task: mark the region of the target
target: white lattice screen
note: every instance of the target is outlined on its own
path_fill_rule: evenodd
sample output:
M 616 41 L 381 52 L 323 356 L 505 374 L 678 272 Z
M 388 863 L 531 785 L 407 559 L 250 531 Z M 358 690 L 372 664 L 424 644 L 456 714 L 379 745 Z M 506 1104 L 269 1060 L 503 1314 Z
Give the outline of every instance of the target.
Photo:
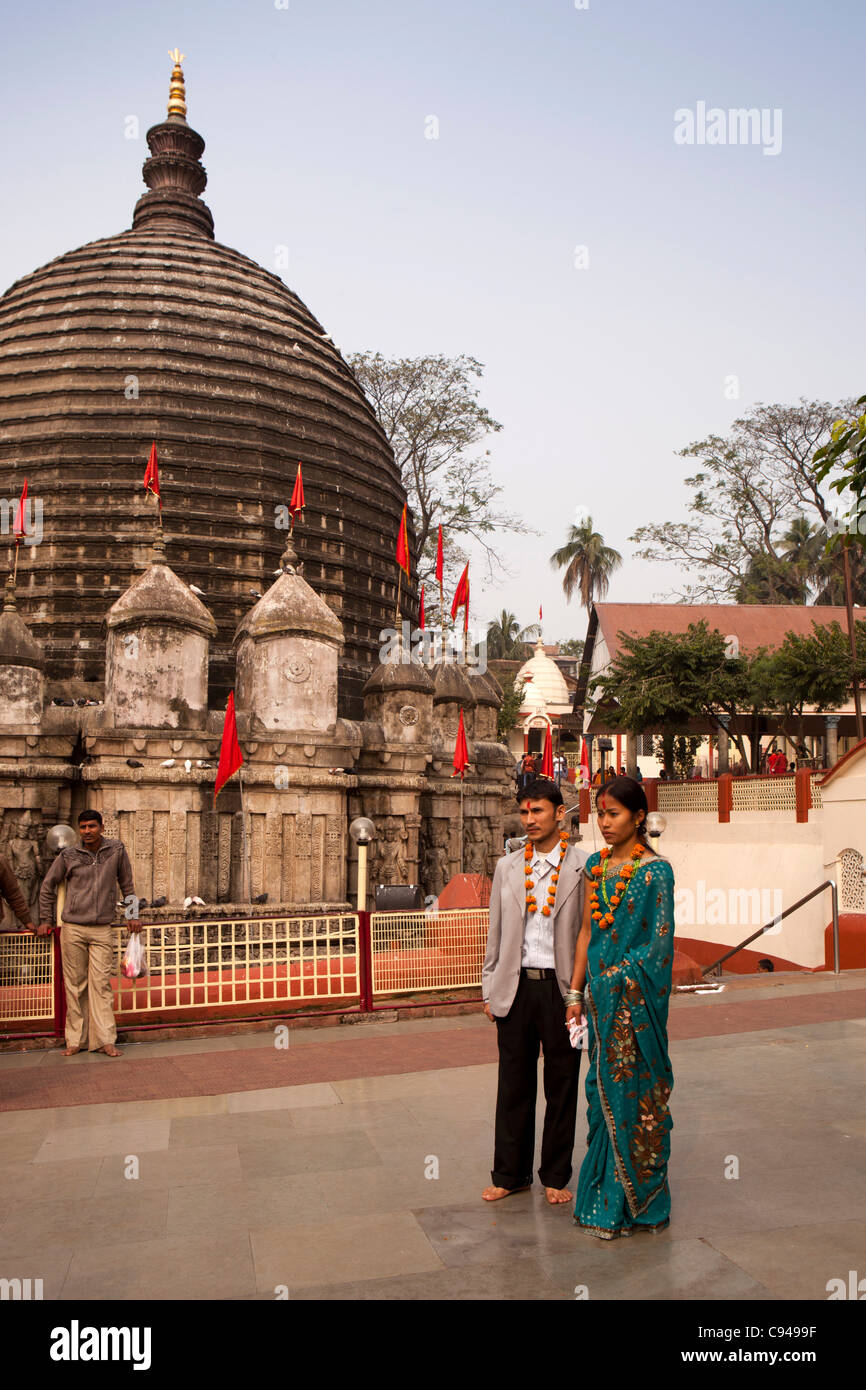
M 795 777 L 769 776 L 765 778 L 734 778 L 732 782 L 732 806 L 734 811 L 745 811 L 796 810 Z
M 839 875 L 838 879 L 840 906 L 841 911 L 861 912 L 866 910 L 866 887 L 864 887 L 863 866 L 863 856 L 853 848 L 842 850 L 838 857 Z

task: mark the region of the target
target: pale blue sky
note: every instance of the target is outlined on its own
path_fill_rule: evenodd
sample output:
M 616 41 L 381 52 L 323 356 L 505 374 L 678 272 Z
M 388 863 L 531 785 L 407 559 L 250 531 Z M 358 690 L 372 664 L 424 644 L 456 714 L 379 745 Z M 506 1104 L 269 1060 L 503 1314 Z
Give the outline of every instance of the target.
M 274 270 L 274 247 L 289 245 L 289 269 L 280 272 L 346 352 L 370 347 L 391 356 L 466 352 L 486 364 L 483 399 L 505 428 L 490 444 L 504 502 L 543 534 L 509 544 L 515 578 L 493 585 L 474 567 L 475 620 L 509 606 L 528 624 L 543 601 L 547 638 L 585 634 L 585 614 L 565 600 L 548 560 L 579 504 L 627 559 L 609 592 L 618 601 L 647 601 L 677 586 L 676 571 L 634 560 L 627 536 L 642 522 L 682 517 L 686 498 L 677 448 L 728 425 L 755 402 L 837 399 L 866 391 L 862 76 L 866 8 L 852 0 L 640 1 L 526 0 L 293 0 L 278 10 L 272 0 L 59 4 L 54 0 L 1 17 L 4 216 L 0 225 L 0 288 L 68 249 L 127 227 L 140 192 L 145 130 L 165 113 L 172 46 L 184 50 L 189 122 L 202 134 L 217 238 Z M 757 145 L 675 145 L 674 111 L 706 106 L 780 109 L 782 151 L 770 157 Z M 123 137 L 128 115 L 139 116 L 141 139 Z M 725 377 L 739 377 L 740 400 L 725 399 Z M 578 245 L 588 247 L 588 269 L 573 266 Z M 439 120 L 439 139 L 425 139 L 425 119 Z

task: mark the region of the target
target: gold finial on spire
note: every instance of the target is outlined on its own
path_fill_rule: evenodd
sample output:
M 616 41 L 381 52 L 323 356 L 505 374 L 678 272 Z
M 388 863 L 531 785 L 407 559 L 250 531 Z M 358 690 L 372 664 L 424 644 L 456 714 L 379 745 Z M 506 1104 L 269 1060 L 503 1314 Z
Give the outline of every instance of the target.
M 187 110 L 185 100 L 184 78 L 181 64 L 186 56 L 176 48 L 168 53 L 174 64 L 172 71 L 168 106 L 168 117 L 178 117 L 185 121 Z

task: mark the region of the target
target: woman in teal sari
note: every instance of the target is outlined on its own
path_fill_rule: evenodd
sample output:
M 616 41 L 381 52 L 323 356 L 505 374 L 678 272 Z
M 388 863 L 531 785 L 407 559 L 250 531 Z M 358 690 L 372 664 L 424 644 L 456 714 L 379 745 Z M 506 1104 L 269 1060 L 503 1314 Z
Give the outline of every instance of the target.
M 669 1224 L 670 1198 L 667 1177 L 671 1126 L 668 1103 L 673 1081 L 666 1034 L 674 949 L 673 876 L 670 864 L 653 853 L 646 843 L 647 798 L 640 783 L 621 775 L 597 790 L 598 825 L 607 845 L 587 859 L 584 918 L 577 944 L 566 1019 L 587 1015 L 590 1068 L 587 1076 L 588 1126 L 587 1151 L 579 1175 L 574 1222 L 604 1240 L 643 1230 L 662 1230 Z

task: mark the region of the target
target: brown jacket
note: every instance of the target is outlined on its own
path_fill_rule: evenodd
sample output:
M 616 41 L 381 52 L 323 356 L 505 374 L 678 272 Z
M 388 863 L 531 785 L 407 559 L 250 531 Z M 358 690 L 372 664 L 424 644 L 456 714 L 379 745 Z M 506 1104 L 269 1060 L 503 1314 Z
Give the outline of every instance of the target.
M 30 924 L 32 920 L 32 914 L 26 903 L 18 881 L 11 867 L 5 857 L 0 854 L 0 901 L 6 900 L 22 924 Z
M 67 893 L 62 918 L 64 922 L 87 925 L 111 925 L 116 919 L 117 889 L 118 882 L 124 897 L 134 892 L 132 871 L 126 848 L 120 840 L 104 839 L 95 854 L 79 845 L 67 848 L 59 852 L 43 882 L 39 899 L 40 921 L 54 924 L 56 888 L 61 881 L 67 880 Z

